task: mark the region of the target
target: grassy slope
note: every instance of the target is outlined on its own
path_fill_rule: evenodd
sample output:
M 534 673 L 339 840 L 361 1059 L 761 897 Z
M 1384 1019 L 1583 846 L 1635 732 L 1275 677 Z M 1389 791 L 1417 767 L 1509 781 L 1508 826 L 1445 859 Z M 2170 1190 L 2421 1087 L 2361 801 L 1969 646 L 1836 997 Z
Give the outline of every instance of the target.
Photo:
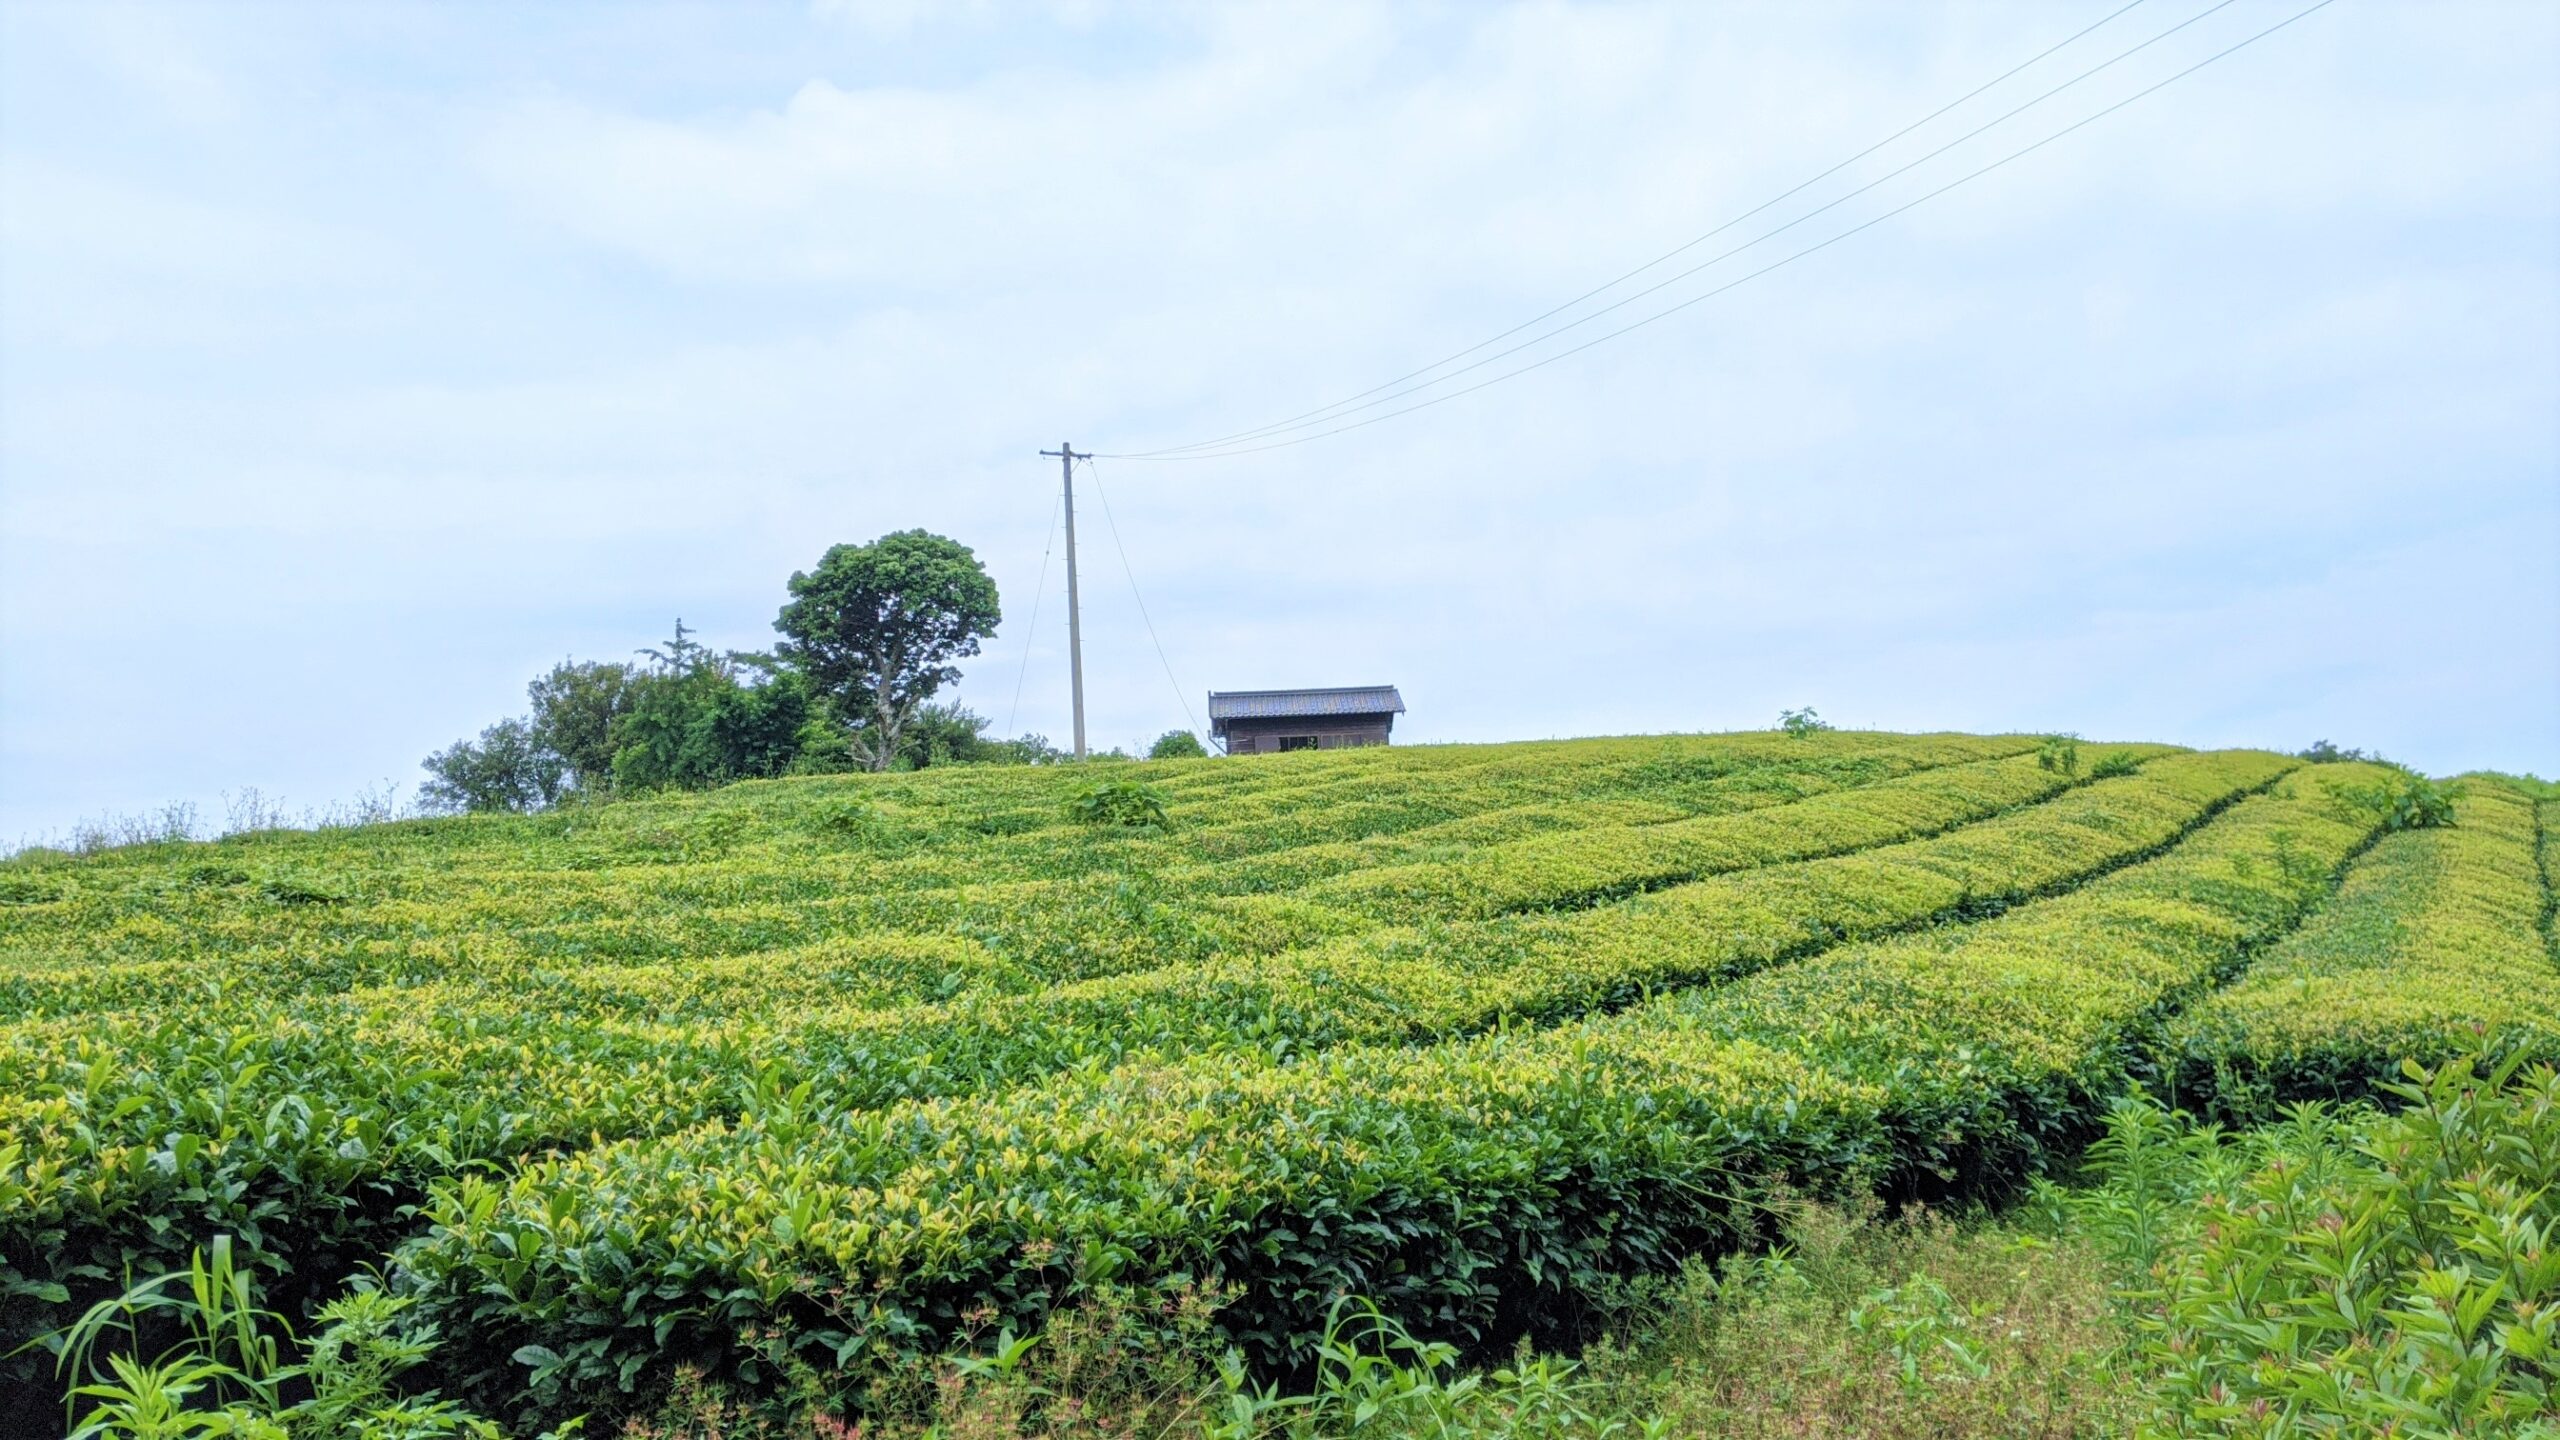
M 721 1337 L 754 1330 L 788 1353 L 876 1359 L 911 1346 L 936 1347 L 972 1312 L 1034 1323 L 1060 1298 L 1105 1275 L 1145 1284 L 1210 1273 L 1237 1285 L 1226 1327 L 1272 1361 L 1298 1351 L 1320 1326 L 1330 1295 L 1350 1290 L 1467 1340 L 1558 1322 L 1597 1279 L 1750 1233 L 1753 1177 L 1782 1171 L 1830 1188 L 1872 1180 L 1998 1186 L 2126 1083 L 2126 1066 L 2151 1020 L 2290 926 L 2379 822 L 2341 797 L 2370 767 L 2324 767 L 2232 807 L 2163 856 L 1985 922 L 1809 957 L 1728 986 L 1673 994 L 1615 1016 L 1421 1049 L 1352 1046 L 1297 1062 L 1257 1052 L 1217 1052 L 1066 1074 L 1047 1084 L 830 1120 L 779 1110 L 661 1141 L 599 1147 L 492 1188 L 471 1182 L 437 1212 L 438 1236 L 413 1261 L 471 1351 L 494 1366 L 528 1342 L 554 1345 L 553 1383 L 592 1395 L 670 1351 L 712 1354 L 750 1378 L 771 1360 Z M 644 1339 L 624 1301 L 639 1286 L 675 1301 L 666 1331 Z
M 420 1186 L 459 1164 L 747 1112 L 828 1071 L 818 1049 L 881 1006 L 1035 993 L 1048 985 L 1233 955 L 1273 954 L 1370 925 L 1369 918 L 1291 899 L 1291 892 L 1365 868 L 1431 866 L 1572 833 L 1625 837 L 1881 790 L 1988 763 L 2016 773 L 2029 739 L 1852 735 L 1682 737 L 1332 753 L 1240 765 L 1178 761 L 1137 771 L 1168 794 L 1174 825 L 1165 834 L 1100 832 L 1061 821 L 1062 802 L 1086 777 L 1061 770 L 958 770 L 776 782 L 525 818 L 482 817 L 145 847 L 85 857 L 25 854 L 0 870 L 0 1253 L 16 1292 L 0 1300 L 0 1339 L 12 1342 L 65 1313 L 40 1287 L 97 1288 L 128 1268 L 162 1269 L 213 1229 L 236 1231 L 259 1264 L 329 1278 L 375 1255 Z M 1983 814 L 1970 800 L 1918 822 L 1923 830 Z M 2051 794 L 2055 780 L 2031 777 L 2015 799 Z M 1848 835 L 1851 847 L 1909 831 Z
M 1662 1198 L 1647 1146 L 1684 1146 L 1837 1184 L 1848 1170 L 1926 1184 L 1975 1164 L 2025 1165 L 2125 1081 L 2164 1019 L 2322 903 L 2327 876 L 2371 834 L 2327 792 L 2362 767 L 2285 778 L 2273 757 L 2169 755 L 2162 747 L 2086 747 L 2141 763 L 2139 775 L 2096 782 L 2041 770 L 2030 739 L 1841 735 L 1649 738 L 1149 764 L 1176 822 L 1166 834 L 1101 834 L 1056 818 L 1076 775 L 1027 769 L 793 781 L 522 819 L 465 819 L 0 863 L 0 1262 L 21 1291 L 0 1309 L 0 1333 L 60 1317 L 26 1288 L 177 1257 L 211 1227 L 245 1230 L 258 1259 L 323 1284 L 412 1225 L 397 1208 L 460 1163 L 629 1137 L 520 1182 L 505 1211 L 446 1207 L 436 1275 L 481 1287 L 474 1327 L 536 1339 L 578 1333 L 560 1293 L 617 1305 L 641 1273 L 483 1273 L 492 1234 L 514 1246 L 596 1204 L 647 1235 L 671 1172 L 719 1179 L 715 1227 L 662 1252 L 691 1276 L 912 1287 L 912 1265 L 769 1248 L 777 1214 L 810 1239 L 804 1181 L 840 1184 L 848 1135 L 925 1211 L 955 1183 L 1010 1205 L 1011 1161 L 935 1179 L 949 1154 L 985 1154 L 971 1127 L 1077 1157 L 1012 1219 L 932 1243 L 1102 1245 L 1132 1261 L 1302 1287 L 1305 1299 L 1238 1322 L 1285 1350 L 1332 1284 L 1410 1294 L 1479 1331 L 1506 1298 L 1575 1287 L 1735 1229 L 1705 1209 L 1591 1244 L 1573 1231 L 1589 1205 Z M 1182 1171 L 1257 1226 L 1281 1225 L 1336 1184 L 1352 1218 L 1382 1177 L 1339 1162 L 1381 1143 L 1441 1158 L 1385 1177 L 1415 1224 L 1449 1196 L 1522 1205 L 1526 1228 L 1452 1233 L 1465 1282 L 1411 1270 L 1411 1244 L 1327 1246 L 1287 1261 L 1193 1241 L 1126 1205 Z M 2432 915 L 2487 885 L 2548 929 L 2549 807 L 2489 779 L 2467 801 L 2461 843 L 2401 835 L 2355 862 L 2341 897 L 2249 973 L 2240 995 L 2358 909 Z M 1037 1268 L 994 1287 L 974 1262 L 916 1292 L 937 1335 L 973 1295 L 1043 1314 L 1057 1289 Z M 832 1345 L 850 1332 L 766 1300 L 734 1314 Z M 1255 1131 L 1314 1124 L 1275 1190 Z M 894 1237 L 907 1222 L 866 1192 L 822 1212 Z M 2480 1013 L 2509 971 L 2441 995 L 2437 1020 Z M 1526 1190 L 1495 1172 L 1533 1154 L 1556 1167 Z M 1406 1050 L 1528 1020 L 1564 1028 Z

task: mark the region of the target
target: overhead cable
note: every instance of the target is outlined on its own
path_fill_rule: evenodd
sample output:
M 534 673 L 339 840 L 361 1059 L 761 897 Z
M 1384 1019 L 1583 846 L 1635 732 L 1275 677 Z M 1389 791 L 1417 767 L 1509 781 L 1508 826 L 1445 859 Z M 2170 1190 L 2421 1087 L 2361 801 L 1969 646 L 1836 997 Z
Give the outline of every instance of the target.
M 1297 430 L 1309 429 L 1431 389 L 1530 349 L 1695 276 L 1869 192 L 1945 154 L 2237 2 L 2218 0 L 2207 8 L 1923 154 L 1785 222 L 1690 267 L 1549 330 L 1429 380 L 1399 388 L 1377 387 L 1388 393 L 1364 392 L 1375 396 L 1360 403 L 1325 408 L 1334 412 L 1321 418 L 1284 422 L 1244 434 L 1242 438 L 1265 439 Z M 1204 442 L 1198 445 L 1146 452 L 1118 458 L 1170 459 L 1191 458 L 1187 452 L 1205 450 L 1227 453 L 1231 446 Z
M 1362 428 L 1459 398 L 1546 366 L 1637 330 L 1804 258 L 2002 168 L 2294 24 L 2335 1 L 2319 0 L 2306 8 L 2018 150 L 1821 241 L 1631 323 L 1545 357 L 1462 388 L 1349 423 L 1284 439 L 1189 453 L 1144 452 L 1115 458 L 1158 460 L 1212 459 L 1284 448 Z
M 1133 596 L 1165 674 L 1195 734 L 1199 729 L 1196 717 L 1188 705 L 1187 692 L 1175 675 L 1166 652 L 1153 626 L 1113 517 L 1106 490 L 1101 485 L 1091 455 L 1083 459 L 1088 476 L 1103 504 L 1107 526 L 1111 532 Z
M 1024 649 L 1017 676 L 1017 684 L 1006 726 L 1007 739 L 1014 738 L 1018 733 L 1015 728 L 1029 660 L 1034 642 L 1041 603 L 1045 593 L 1045 578 L 1054 546 L 1062 497 L 1053 497 L 1051 518 L 1038 578 L 1034 591 L 1034 603 L 1025 634 Z

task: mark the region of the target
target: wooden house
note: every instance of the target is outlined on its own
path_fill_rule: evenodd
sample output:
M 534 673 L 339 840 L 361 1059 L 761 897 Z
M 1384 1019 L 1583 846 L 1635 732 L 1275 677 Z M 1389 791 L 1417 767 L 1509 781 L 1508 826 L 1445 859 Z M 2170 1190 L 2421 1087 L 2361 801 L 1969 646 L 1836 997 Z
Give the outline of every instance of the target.
M 1228 755 L 1388 744 L 1394 717 L 1407 709 L 1393 685 L 1279 690 L 1211 692 L 1208 699 L 1211 735 Z

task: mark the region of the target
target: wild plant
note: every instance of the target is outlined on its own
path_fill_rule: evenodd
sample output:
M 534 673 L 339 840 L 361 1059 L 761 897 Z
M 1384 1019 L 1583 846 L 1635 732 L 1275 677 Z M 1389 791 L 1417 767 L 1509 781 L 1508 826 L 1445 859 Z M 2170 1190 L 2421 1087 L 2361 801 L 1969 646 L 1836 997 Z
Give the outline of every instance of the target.
M 1067 818 L 1087 825 L 1163 829 L 1169 824 L 1165 795 L 1158 789 L 1135 779 L 1120 778 L 1090 782 L 1076 790 L 1063 807 Z
M 2115 1106 L 2089 1161 L 2101 1184 L 2062 1202 L 2082 1230 L 2108 1245 L 2138 1278 L 2123 1294 L 2138 1327 L 2137 1360 L 2149 1392 L 2143 1437 L 2243 1436 L 2258 1440 L 2347 1435 L 2560 1435 L 2560 1244 L 2560 1072 L 2506 1065 L 2485 1074 L 2461 1060 L 2431 1071 L 2412 1063 L 2387 1091 L 2397 1112 L 2298 1104 L 2280 1122 L 2234 1137 L 2136 1098 Z
M 499 1426 L 435 1396 L 403 1394 L 395 1381 L 427 1360 L 433 1348 L 433 1333 L 405 1322 L 409 1301 L 368 1285 L 356 1288 L 319 1311 L 319 1332 L 302 1348 L 284 1317 L 261 1306 L 253 1274 L 235 1260 L 230 1236 L 217 1236 L 209 1249 L 195 1252 L 187 1269 L 146 1281 L 92 1307 L 68 1329 L 41 1342 L 54 1350 L 65 1386 L 68 1440 L 501 1440 Z M 545 1439 L 565 1436 L 579 1427 L 573 1422 Z
M 2058 733 L 2045 736 L 2040 741 L 2037 756 L 2039 768 L 2048 772 L 2069 776 L 2077 775 L 2079 767 L 2079 738 L 2076 734 Z

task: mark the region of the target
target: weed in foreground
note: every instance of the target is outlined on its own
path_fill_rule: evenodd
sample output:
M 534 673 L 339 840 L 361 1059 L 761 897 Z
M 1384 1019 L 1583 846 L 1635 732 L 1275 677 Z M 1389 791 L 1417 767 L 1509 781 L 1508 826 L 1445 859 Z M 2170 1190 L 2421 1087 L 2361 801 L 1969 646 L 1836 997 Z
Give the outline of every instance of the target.
M 1751 1437 L 2067 1437 L 2121 1434 L 2134 1412 L 2134 1390 L 2120 1366 L 2123 1333 L 2109 1304 L 2109 1270 L 2091 1246 L 2004 1224 L 1960 1224 L 1928 1210 L 1886 1221 L 1871 1207 L 1798 1204 L 1785 1223 L 1785 1243 L 1766 1253 L 1690 1265 L 1675 1278 L 1638 1289 L 1622 1336 L 1589 1349 L 1584 1363 L 1607 1388 L 1609 1411 L 1652 1416 L 1668 1433 Z
M 432 1394 L 403 1394 L 397 1379 L 427 1360 L 435 1338 L 407 1321 L 407 1300 L 370 1286 L 357 1287 L 319 1311 L 319 1330 L 304 1348 L 283 1316 L 262 1308 L 252 1272 L 235 1263 L 229 1236 L 194 1255 L 188 1269 L 148 1281 L 96 1305 L 52 1341 L 67 1388 L 66 1429 L 74 1440 L 501 1440 L 498 1426 Z M 578 1428 L 574 1424 L 543 1438 L 559 1440 Z

